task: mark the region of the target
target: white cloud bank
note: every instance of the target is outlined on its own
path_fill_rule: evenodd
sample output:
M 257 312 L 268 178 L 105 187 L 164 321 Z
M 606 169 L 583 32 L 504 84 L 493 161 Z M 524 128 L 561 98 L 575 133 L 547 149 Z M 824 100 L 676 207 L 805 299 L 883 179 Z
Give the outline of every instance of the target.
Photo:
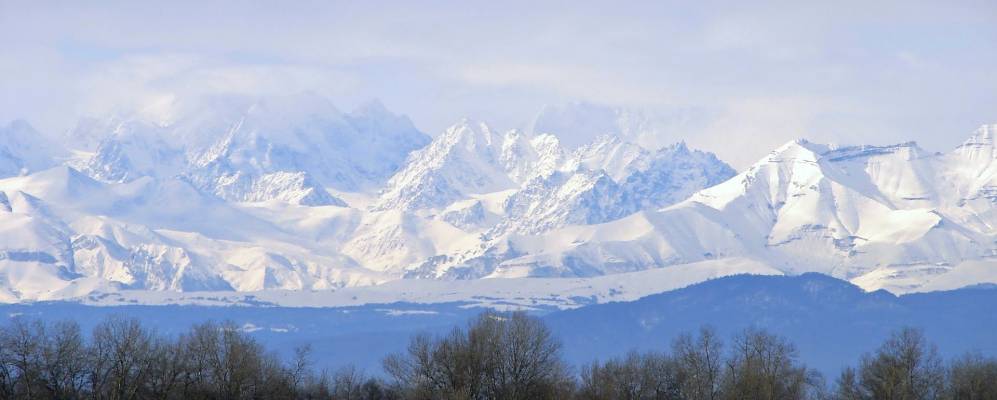
M 800 136 L 822 141 L 887 143 L 915 139 L 933 150 L 951 147 L 977 125 L 997 119 L 997 6 L 988 1 L 914 4 L 910 2 L 836 2 L 825 4 L 773 2 L 767 4 L 660 2 L 261 2 L 212 1 L 136 2 L 60 2 L 0 0 L 0 121 L 23 117 L 45 130 L 64 130 L 80 114 L 98 114 L 125 107 L 149 107 L 170 98 L 214 93 L 285 94 L 307 90 L 326 95 L 344 109 L 376 96 L 394 110 L 408 113 L 421 128 L 433 134 L 462 116 L 483 118 L 504 127 L 521 125 L 544 104 L 581 100 L 642 108 L 670 116 L 681 116 L 692 110 L 699 122 L 673 135 L 714 151 L 739 167 L 758 158 L 778 143 Z

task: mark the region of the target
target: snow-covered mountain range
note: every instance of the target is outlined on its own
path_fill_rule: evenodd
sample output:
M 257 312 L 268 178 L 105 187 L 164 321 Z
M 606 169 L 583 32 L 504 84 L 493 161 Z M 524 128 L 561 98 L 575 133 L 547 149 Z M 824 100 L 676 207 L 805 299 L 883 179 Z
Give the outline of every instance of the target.
M 984 126 L 953 152 L 933 154 L 910 143 L 888 146 L 839 147 L 799 141 L 788 143 L 739 174 L 715 156 L 680 144 L 648 146 L 656 128 L 638 113 L 580 104 L 545 109 L 526 129 L 501 131 L 485 123 L 464 119 L 433 139 L 376 101 L 346 114 L 315 94 L 261 99 L 224 97 L 169 105 L 168 112 L 138 113 L 83 120 L 62 136 L 43 135 L 21 120 L 0 128 L 0 301 L 7 302 L 154 291 L 181 292 L 335 291 L 391 283 L 392 287 L 423 287 L 420 282 L 509 278 L 502 282 L 525 282 L 530 278 L 553 278 L 522 286 L 554 292 L 589 282 L 592 296 L 629 289 L 605 284 L 606 277 L 619 276 L 614 282 L 640 282 L 639 293 L 737 272 L 788 274 L 820 272 L 851 281 L 867 289 L 884 288 L 898 292 L 942 289 L 997 280 L 997 168 L 994 138 L 997 126 Z M 644 282 L 636 277 L 656 277 L 670 282 Z M 661 269 L 667 274 L 647 275 L 645 271 Z

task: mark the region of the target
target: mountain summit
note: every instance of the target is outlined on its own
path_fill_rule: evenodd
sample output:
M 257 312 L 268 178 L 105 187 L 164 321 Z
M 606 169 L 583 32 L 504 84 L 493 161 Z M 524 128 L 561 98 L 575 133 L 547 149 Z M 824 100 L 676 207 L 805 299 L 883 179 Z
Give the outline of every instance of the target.
M 993 280 L 997 272 L 986 266 L 997 253 L 994 226 L 994 179 L 990 170 L 993 155 L 988 126 L 983 128 L 957 150 L 945 154 L 926 152 L 913 142 L 887 146 L 834 147 L 800 140 L 787 143 L 733 178 L 693 194 L 689 199 L 667 208 L 635 214 L 621 220 L 582 229 L 569 229 L 519 241 L 530 246 L 512 246 L 511 252 L 522 254 L 544 248 L 542 259 L 530 261 L 538 264 L 569 265 L 578 269 L 580 261 L 589 269 L 615 263 L 634 268 L 651 268 L 728 257 L 746 257 L 758 260 L 790 274 L 819 272 L 850 280 L 868 289 L 884 288 L 901 292 Z
M 545 110 L 530 129 L 499 132 L 486 123 L 465 119 L 431 139 L 376 101 L 344 114 L 322 97 L 307 95 L 260 99 L 220 98 L 196 104 L 171 103 L 168 112 L 82 120 L 60 147 L 47 142 L 23 121 L 0 129 L 0 301 L 60 299 L 124 291 L 201 291 L 328 290 L 406 279 L 555 278 L 589 279 L 661 269 L 686 281 L 745 271 L 788 274 L 819 272 L 846 279 L 862 287 L 903 292 L 952 288 L 997 280 L 992 260 L 997 256 L 995 126 L 983 126 L 952 153 L 930 153 L 913 144 L 841 147 L 799 140 L 787 143 L 738 174 L 714 155 L 679 144 L 647 147 L 639 139 L 658 132 L 652 123 L 629 112 L 574 105 L 559 111 Z

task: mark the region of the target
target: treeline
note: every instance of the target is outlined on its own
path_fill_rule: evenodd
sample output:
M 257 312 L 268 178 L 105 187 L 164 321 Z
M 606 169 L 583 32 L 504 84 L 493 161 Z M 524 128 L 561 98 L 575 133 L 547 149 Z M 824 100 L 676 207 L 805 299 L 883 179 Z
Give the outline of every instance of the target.
M 456 328 L 446 335 L 417 335 L 411 339 L 406 351 L 385 358 L 383 377 L 374 377 L 350 367 L 331 372 L 315 370 L 307 348 L 298 349 L 291 358 L 282 358 L 266 349 L 233 324 L 205 323 L 175 337 L 157 334 L 131 319 L 110 318 L 85 335 L 74 321 L 52 324 L 16 319 L 0 329 L 0 399 L 544 399 L 638 399 L 761 400 L 836 399 L 934 400 L 997 399 L 997 359 L 971 354 L 946 363 L 919 330 L 904 329 L 894 333 L 887 341 L 829 382 L 804 364 L 792 343 L 767 331 L 750 329 L 724 340 L 708 328 L 676 338 L 667 352 L 633 352 L 623 357 L 574 368 L 564 363 L 560 342 L 540 320 L 521 313 L 483 313 L 464 327 Z

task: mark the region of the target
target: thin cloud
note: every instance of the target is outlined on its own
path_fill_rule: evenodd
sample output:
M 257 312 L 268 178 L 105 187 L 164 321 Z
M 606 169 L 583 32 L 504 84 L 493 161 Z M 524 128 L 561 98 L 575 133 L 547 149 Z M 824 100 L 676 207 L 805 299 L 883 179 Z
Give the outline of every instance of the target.
M 598 2 L 506 2 L 500 3 L 406 2 L 175 2 L 154 5 L 134 2 L 52 3 L 42 2 L 0 3 L 0 117 L 0 121 L 24 117 L 44 130 L 59 131 L 71 125 L 79 115 L 160 102 L 166 96 L 196 96 L 215 93 L 276 94 L 310 91 L 326 95 L 343 109 L 379 97 L 391 108 L 410 115 L 419 127 L 433 135 L 463 116 L 489 120 L 502 127 L 522 126 L 543 105 L 578 100 L 640 108 L 666 116 L 690 109 L 707 119 L 674 131 L 674 137 L 715 151 L 729 160 L 753 160 L 766 154 L 771 144 L 803 136 L 835 142 L 917 140 L 930 149 L 949 149 L 978 124 L 997 121 L 997 77 L 990 66 L 997 64 L 997 7 L 991 2 L 908 3 L 890 2 L 840 2 L 814 5 L 785 2 L 738 4 L 665 2 L 614 4 Z

